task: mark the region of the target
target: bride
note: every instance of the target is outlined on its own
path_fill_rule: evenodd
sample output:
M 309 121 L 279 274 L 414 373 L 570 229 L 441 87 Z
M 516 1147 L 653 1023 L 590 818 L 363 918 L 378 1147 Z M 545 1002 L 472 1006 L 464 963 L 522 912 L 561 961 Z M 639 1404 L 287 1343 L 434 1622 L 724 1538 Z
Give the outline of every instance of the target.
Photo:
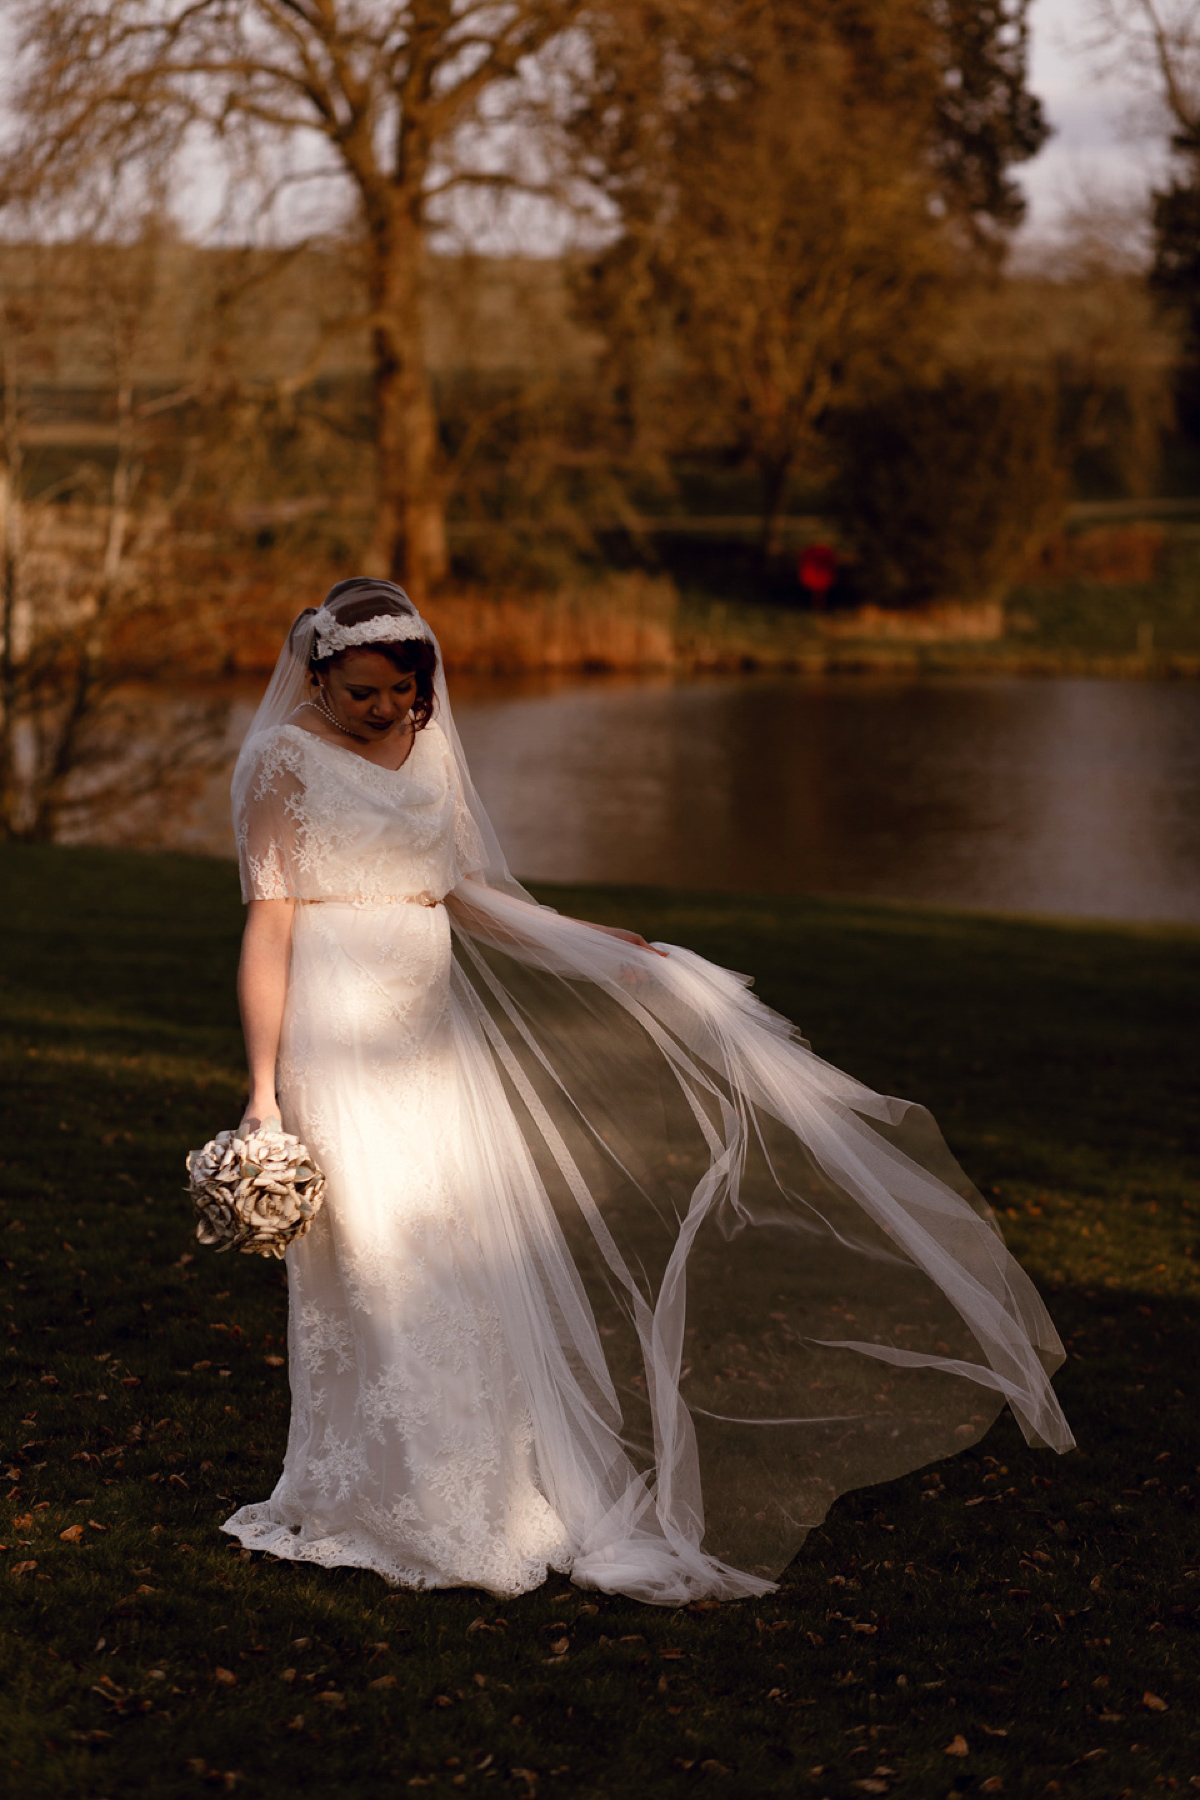
M 465 767 L 434 636 L 398 586 L 360 577 L 342 582 L 295 623 L 236 765 L 233 798 L 247 920 L 239 982 L 251 1081 L 244 1129 L 276 1119 L 306 1142 L 328 1176 L 325 1209 L 287 1255 L 292 1416 L 283 1472 L 270 1499 L 240 1508 L 223 1527 L 246 1545 L 286 1558 L 367 1568 L 410 1588 L 468 1585 L 514 1596 L 561 1570 L 578 1583 L 664 1605 L 765 1593 L 840 1492 L 897 1476 L 979 1440 L 1006 1402 L 1030 1442 L 1065 1451 L 1073 1441 L 1049 1382 L 1063 1349 L 1041 1302 L 923 1108 L 876 1094 L 824 1062 L 736 976 L 683 949 L 566 918 L 537 903 L 512 879 Z

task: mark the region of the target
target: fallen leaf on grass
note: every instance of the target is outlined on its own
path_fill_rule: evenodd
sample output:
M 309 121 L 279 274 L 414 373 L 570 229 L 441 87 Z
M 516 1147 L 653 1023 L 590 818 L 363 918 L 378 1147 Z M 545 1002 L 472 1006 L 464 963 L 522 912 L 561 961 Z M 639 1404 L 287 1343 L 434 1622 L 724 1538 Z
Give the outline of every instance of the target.
M 87 1522 L 90 1527 L 98 1531 L 103 1532 L 108 1531 L 108 1527 L 94 1520 L 89 1518 Z
M 11 1568 L 11 1573 L 15 1576 L 20 1576 L 37 1569 L 37 1562 L 33 1559 L 16 1562 Z
M 1142 1705 L 1149 1710 L 1156 1712 L 1163 1712 L 1168 1710 L 1168 1705 L 1162 1698 L 1146 1690 L 1142 1697 Z
M 700 1766 L 701 1772 L 712 1774 L 724 1774 L 732 1772 L 728 1767 L 717 1760 L 712 1758 L 701 1761 Z
M 876 1633 L 877 1627 L 873 1624 L 867 1622 L 851 1621 L 851 1628 L 852 1632 L 865 1635 L 872 1635 Z
M 299 1637 L 291 1642 L 289 1646 L 292 1651 L 299 1652 L 307 1650 L 312 1646 L 312 1637 Z
M 214 1671 L 214 1678 L 220 1685 L 231 1686 L 237 1685 L 238 1677 L 234 1672 L 226 1668 L 218 1666 Z
M 561 1637 L 551 1642 L 549 1648 L 552 1654 L 556 1656 L 562 1656 L 566 1654 L 570 1647 L 570 1642 L 568 1637 Z
M 272 1368 L 281 1368 L 285 1366 L 285 1358 L 277 1355 L 268 1355 L 263 1358 L 265 1364 Z
M 59 1534 L 62 1541 L 73 1544 L 79 1543 L 84 1535 L 84 1527 L 78 1523 L 65 1529 Z
M 1003 1778 L 997 1776 L 988 1777 L 981 1785 L 980 1792 L 984 1794 L 1001 1794 L 1004 1790 Z
M 852 1786 L 859 1791 L 873 1795 L 887 1795 L 890 1790 L 887 1782 L 883 1779 L 865 1778 L 853 1782 Z
M 956 1734 L 949 1744 L 944 1747 L 944 1753 L 951 1756 L 964 1757 L 969 1754 L 969 1746 L 962 1734 Z
M 344 1693 L 334 1690 L 326 1690 L 314 1696 L 316 1701 L 340 1709 L 346 1705 Z
M 19 1532 L 32 1529 L 33 1523 L 33 1518 L 32 1513 L 28 1513 L 19 1517 L 14 1520 L 14 1530 Z
M 387 1674 L 371 1681 L 368 1686 L 373 1689 L 387 1689 L 394 1688 L 398 1683 L 398 1678 L 393 1674 Z

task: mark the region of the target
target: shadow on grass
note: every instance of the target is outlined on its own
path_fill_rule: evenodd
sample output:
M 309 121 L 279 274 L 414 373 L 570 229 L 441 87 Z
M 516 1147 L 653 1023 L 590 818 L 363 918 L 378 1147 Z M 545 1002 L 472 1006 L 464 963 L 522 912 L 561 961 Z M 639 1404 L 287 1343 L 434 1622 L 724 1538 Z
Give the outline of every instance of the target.
M 1200 960 L 1197 935 L 1072 928 L 869 906 L 559 889 L 553 903 L 593 918 L 616 918 L 756 972 L 763 995 L 803 1023 L 819 1051 L 883 1087 L 929 1100 L 1044 1291 L 1072 1353 L 1058 1385 L 1082 1447 L 1062 1460 L 1027 1449 L 1007 1418 L 970 1454 L 839 1503 L 767 1601 L 668 1613 L 574 1590 L 560 1578 L 512 1603 L 473 1592 L 391 1593 L 376 1576 L 257 1560 L 219 1536 L 220 1518 L 273 1486 L 286 1436 L 285 1297 L 278 1268 L 195 1253 L 182 1188 L 182 1152 L 236 1115 L 242 1093 L 232 982 L 240 918 L 232 872 L 221 863 L 97 852 L 2 851 L 4 1158 L 3 1260 L 8 1338 L 0 1371 L 4 1425 L 0 1760 L 23 1795 L 377 1793 L 399 1786 L 453 1793 L 570 1796 L 957 1794 L 1138 1796 L 1200 1777 L 1200 1742 L 1193 1716 L 1200 1569 L 1195 1537 L 1200 1349 L 1191 1033 Z

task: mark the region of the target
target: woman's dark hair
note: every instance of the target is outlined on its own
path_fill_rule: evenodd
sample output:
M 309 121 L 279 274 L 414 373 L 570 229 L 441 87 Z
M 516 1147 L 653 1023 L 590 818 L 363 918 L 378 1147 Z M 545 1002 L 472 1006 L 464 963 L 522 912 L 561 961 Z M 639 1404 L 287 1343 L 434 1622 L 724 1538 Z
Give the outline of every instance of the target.
M 423 638 L 373 642 L 340 651 L 325 657 L 309 656 L 308 672 L 315 677 L 321 670 L 339 666 L 357 649 L 379 653 L 387 658 L 399 673 L 415 675 L 417 692 L 411 710 L 414 729 L 419 731 L 429 723 L 435 712 L 434 681 L 437 669 L 437 655 L 434 646 Z M 404 615 L 410 609 L 385 593 L 377 592 L 357 598 L 342 598 L 336 608 L 337 622 L 345 626 L 357 625 L 379 617 Z M 310 608 L 300 615 L 292 629 L 293 635 L 315 610 Z

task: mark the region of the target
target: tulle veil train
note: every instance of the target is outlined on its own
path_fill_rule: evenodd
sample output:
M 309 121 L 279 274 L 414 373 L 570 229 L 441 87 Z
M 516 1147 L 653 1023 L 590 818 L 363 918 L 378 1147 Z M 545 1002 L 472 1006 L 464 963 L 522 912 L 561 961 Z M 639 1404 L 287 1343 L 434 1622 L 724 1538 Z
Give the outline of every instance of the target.
M 480 848 L 480 870 L 445 896 L 454 938 L 449 1002 L 462 1121 L 458 1166 L 478 1195 L 479 1242 L 503 1333 L 531 1410 L 538 1485 L 568 1533 L 573 1580 L 661 1605 L 766 1592 L 840 1492 L 895 1476 L 978 1441 L 1006 1403 L 1029 1442 L 1065 1451 L 1073 1440 L 1049 1380 L 1064 1354 L 1046 1309 L 923 1107 L 877 1094 L 816 1056 L 794 1026 L 755 998 L 748 981 L 672 944 L 662 958 L 540 906 L 512 876 L 466 765 L 438 655 L 436 714 Z M 245 805 L 255 743 L 301 701 L 312 630 L 301 619 L 281 657 L 234 774 L 235 814 Z

